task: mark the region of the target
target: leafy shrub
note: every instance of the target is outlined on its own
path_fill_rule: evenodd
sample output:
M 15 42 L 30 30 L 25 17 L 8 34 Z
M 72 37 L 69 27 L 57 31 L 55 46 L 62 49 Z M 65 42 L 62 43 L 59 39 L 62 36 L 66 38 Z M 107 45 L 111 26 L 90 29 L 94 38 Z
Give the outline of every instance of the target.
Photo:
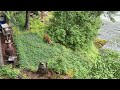
M 48 34 L 52 37 L 55 42 L 62 44 L 74 50 L 77 50 L 82 48 L 83 49 L 88 48 L 88 47 L 91 43 L 92 41 L 93 43 L 94 37 L 97 35 L 98 31 L 99 27 L 100 29 L 100 13 L 93 11 L 55 11 L 53 14 L 54 17 L 50 20 L 51 22 L 48 28 Z
M 17 45 L 17 49 L 19 57 L 19 63 L 21 68 L 25 68 L 29 69 L 33 71 L 36 71 L 38 67 L 40 61 L 44 62 L 48 62 L 48 68 L 50 68 L 56 72 L 58 72 L 62 74 L 67 74 L 71 77 L 78 78 L 87 78 L 87 76 L 89 69 L 95 61 L 93 61 L 97 58 L 96 55 L 97 49 L 92 46 L 90 47 L 93 47 L 89 49 L 91 53 L 88 54 L 87 52 L 81 50 L 81 52 L 75 52 L 70 49 L 66 48 L 66 47 L 56 43 L 55 45 L 51 45 L 43 42 L 42 38 L 40 38 L 37 34 L 29 33 L 26 34 L 22 33 L 23 34 L 19 34 L 15 37 L 15 42 Z
M 1 67 L 0 70 L 0 76 L 10 78 L 17 78 L 18 75 L 20 75 L 20 71 L 17 69 L 13 69 L 12 66 L 3 66 L 5 67 Z
M 97 61 L 96 64 L 95 63 L 90 71 L 90 78 L 103 79 L 111 79 L 118 78 L 119 80 L 120 76 L 120 53 L 116 53 L 115 51 L 107 50 L 102 50 L 101 53 L 101 55 Z
M 62 53 L 61 52 L 58 56 L 54 56 L 54 57 L 49 59 L 48 62 L 48 67 L 56 72 L 60 73 L 61 74 L 66 74 L 70 76 L 68 77 L 75 78 L 88 78 L 88 75 L 89 71 L 92 67 L 93 63 L 95 63 L 95 58 L 90 57 L 91 55 L 90 56 L 87 54 L 88 53 L 84 51 L 78 52 L 77 51 L 75 52 L 71 50 L 64 47 L 62 51 L 61 49 Z M 93 48 L 91 50 L 93 51 L 90 53 L 94 53 L 94 50 L 92 50 Z

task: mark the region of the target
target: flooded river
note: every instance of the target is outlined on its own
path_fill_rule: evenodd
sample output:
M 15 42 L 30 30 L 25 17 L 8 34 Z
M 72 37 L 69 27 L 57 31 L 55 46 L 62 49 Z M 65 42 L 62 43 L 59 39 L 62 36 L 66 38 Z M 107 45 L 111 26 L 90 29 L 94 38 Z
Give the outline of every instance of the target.
M 113 22 L 108 19 L 110 18 L 104 17 L 104 15 L 101 16 L 102 21 L 103 25 L 102 25 L 100 30 L 99 33 L 98 38 L 104 39 L 108 41 L 102 48 L 105 49 L 110 49 L 115 50 L 119 52 L 120 52 L 120 19 L 119 12 L 118 14 L 113 16 L 115 18 L 116 22 L 113 23 Z

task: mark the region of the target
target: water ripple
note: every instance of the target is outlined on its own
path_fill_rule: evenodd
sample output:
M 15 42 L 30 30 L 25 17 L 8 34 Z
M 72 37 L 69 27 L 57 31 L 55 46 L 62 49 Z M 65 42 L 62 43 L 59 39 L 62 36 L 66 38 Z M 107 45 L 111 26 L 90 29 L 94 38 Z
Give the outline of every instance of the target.
M 117 19 L 115 23 L 109 21 L 109 18 L 108 20 L 103 18 L 101 18 L 103 23 L 103 24 L 100 29 L 98 36 L 98 38 L 104 39 L 109 41 L 107 42 L 109 43 L 105 43 L 107 44 L 102 47 L 102 48 L 106 49 L 110 49 L 115 50 L 120 52 L 120 22 L 117 22 L 120 21 L 120 15 L 118 19 L 118 15 L 117 18 L 118 20 Z

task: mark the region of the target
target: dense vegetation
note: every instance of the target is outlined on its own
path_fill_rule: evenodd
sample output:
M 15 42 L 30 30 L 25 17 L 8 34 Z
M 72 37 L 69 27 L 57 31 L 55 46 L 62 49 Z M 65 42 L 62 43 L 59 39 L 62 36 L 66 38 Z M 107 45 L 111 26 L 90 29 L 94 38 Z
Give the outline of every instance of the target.
M 16 45 L 18 56 L 19 54 L 19 60 L 20 68 L 27 69 L 29 69 L 33 71 L 37 71 L 38 65 L 40 61 L 49 63 L 48 64 L 48 68 L 52 70 L 61 74 L 66 74 L 70 76 L 72 78 L 84 79 L 89 78 L 97 78 L 95 79 L 104 78 L 120 78 L 119 67 L 120 69 L 120 54 L 116 52 L 109 50 L 98 50 L 95 46 L 93 42 L 95 41 L 96 43 L 95 38 L 98 41 L 96 38 L 97 33 L 100 26 L 100 13 L 96 12 L 93 15 L 93 12 L 89 12 L 85 11 L 79 12 L 72 11 L 72 12 L 68 11 L 60 12 L 61 11 L 57 11 L 53 13 L 53 17 L 48 21 L 45 23 L 40 22 L 40 20 L 39 16 L 35 16 L 34 18 L 30 17 L 30 30 L 26 30 L 24 29 L 25 19 L 25 12 L 22 12 L 14 16 L 11 23 L 15 26 L 13 27 L 14 35 L 14 41 Z M 5 68 L 0 70 L 1 76 L 3 76 L 3 72 L 7 75 L 13 78 L 17 76 L 16 75 L 20 74 L 19 71 L 12 71 L 9 73 L 5 71 L 10 70 L 12 69 Z M 49 44 L 44 42 L 43 37 L 46 32 L 52 37 L 53 43 L 54 44 Z M 47 18 L 51 17 L 51 11 Z M 11 17 L 13 16 L 12 14 Z
M 13 69 L 12 65 L 5 65 L 7 66 L 0 67 L 0 79 L 16 79 L 20 77 L 24 78 L 22 79 L 27 79 L 27 76 L 25 74 L 21 73 L 20 69 L 14 68 Z
M 50 25 L 48 29 L 48 33 L 56 43 L 59 43 L 74 50 L 85 49 L 89 49 L 89 46 L 91 46 L 91 44 L 94 40 L 97 34 L 98 34 L 98 30 L 100 27 L 101 26 L 100 21 L 100 13 L 91 11 L 58 11 L 54 12 L 54 18 L 51 19 L 50 21 L 51 21 Z
M 90 73 L 90 77 L 92 78 L 101 79 L 119 79 L 120 77 L 120 68 L 119 70 L 120 66 L 120 53 L 114 51 L 108 50 L 102 50 L 100 54 L 100 58 L 97 60 L 96 65 L 95 63 L 91 69 Z

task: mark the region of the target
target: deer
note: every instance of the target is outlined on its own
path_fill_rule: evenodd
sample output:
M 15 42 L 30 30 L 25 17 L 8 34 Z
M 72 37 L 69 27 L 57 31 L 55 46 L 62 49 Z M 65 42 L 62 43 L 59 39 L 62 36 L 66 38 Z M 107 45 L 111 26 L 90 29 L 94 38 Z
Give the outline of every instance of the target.
M 11 61 L 14 62 L 14 60 L 18 57 L 14 56 L 15 52 L 14 54 L 14 49 L 12 45 L 14 43 L 10 42 L 12 43 L 7 43 L 7 48 L 6 46 L 5 52 L 7 60 L 7 61 Z
M 44 22 L 45 15 L 46 17 L 48 12 L 48 11 L 41 11 L 41 21 Z
M 45 42 L 49 43 L 50 45 L 52 42 L 52 41 L 48 34 L 44 34 L 44 38 L 43 38 Z

